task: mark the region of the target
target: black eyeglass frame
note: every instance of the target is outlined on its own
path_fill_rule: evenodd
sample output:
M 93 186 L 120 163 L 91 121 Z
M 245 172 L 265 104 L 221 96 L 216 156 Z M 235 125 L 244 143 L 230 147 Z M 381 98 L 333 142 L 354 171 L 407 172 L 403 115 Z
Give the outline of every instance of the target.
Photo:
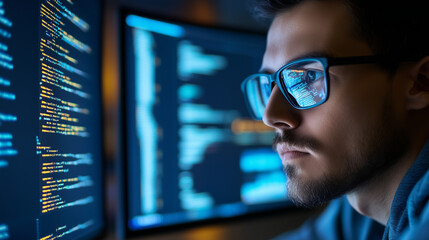
M 248 99 L 247 94 L 246 86 L 247 82 L 256 77 L 263 76 L 268 78 L 270 87 L 274 82 L 278 85 L 283 95 L 289 103 L 293 107 L 300 110 L 313 108 L 318 106 L 324 103 L 328 100 L 330 91 L 329 68 L 332 66 L 346 65 L 363 64 L 390 64 L 405 61 L 392 58 L 386 56 L 374 55 L 369 55 L 367 56 L 336 57 L 309 57 L 297 59 L 290 62 L 286 64 L 274 73 L 270 74 L 261 73 L 253 74 L 248 77 L 243 81 L 241 85 L 241 89 L 245 97 L 245 101 L 249 110 L 253 118 L 261 120 L 254 112 Z M 281 72 L 292 65 L 302 62 L 307 62 L 310 61 L 317 61 L 321 63 L 324 69 L 324 78 L 326 89 L 326 96 L 323 101 L 309 106 L 303 107 L 299 106 L 291 95 L 286 89 L 285 83 L 281 78 Z

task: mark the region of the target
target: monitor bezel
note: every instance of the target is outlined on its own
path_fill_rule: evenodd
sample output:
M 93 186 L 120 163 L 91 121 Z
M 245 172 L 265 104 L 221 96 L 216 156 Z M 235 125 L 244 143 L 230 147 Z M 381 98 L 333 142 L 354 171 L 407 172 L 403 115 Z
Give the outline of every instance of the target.
M 100 12 L 99 21 L 98 43 L 99 43 L 98 49 L 99 53 L 98 58 L 99 67 L 100 91 L 99 99 L 100 117 L 100 121 L 101 129 L 100 134 L 101 154 L 101 158 L 100 162 L 101 166 L 101 177 L 102 197 L 101 205 L 102 212 L 101 216 L 103 221 L 99 229 L 88 235 L 91 238 L 97 240 L 105 239 L 108 235 L 108 203 L 107 205 L 108 194 L 107 173 L 106 164 L 105 162 L 108 156 L 105 137 L 106 126 L 104 118 L 107 111 L 105 109 L 107 106 L 104 101 L 104 83 L 105 85 L 103 73 L 104 65 L 104 58 L 103 53 L 105 42 L 103 38 L 105 30 L 104 29 L 106 6 L 106 0 L 99 0 L 99 8 Z

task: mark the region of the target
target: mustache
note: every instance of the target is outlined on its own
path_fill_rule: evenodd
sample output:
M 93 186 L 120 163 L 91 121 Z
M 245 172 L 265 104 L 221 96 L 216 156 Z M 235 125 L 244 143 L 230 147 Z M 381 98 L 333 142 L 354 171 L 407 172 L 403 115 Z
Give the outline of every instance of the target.
M 278 144 L 283 143 L 284 143 L 290 146 L 294 146 L 295 147 L 308 149 L 313 151 L 318 149 L 320 145 L 319 142 L 314 139 L 312 139 L 308 137 L 297 136 L 294 132 L 288 132 L 284 133 L 277 133 L 273 141 L 272 147 L 276 152 L 277 146 Z

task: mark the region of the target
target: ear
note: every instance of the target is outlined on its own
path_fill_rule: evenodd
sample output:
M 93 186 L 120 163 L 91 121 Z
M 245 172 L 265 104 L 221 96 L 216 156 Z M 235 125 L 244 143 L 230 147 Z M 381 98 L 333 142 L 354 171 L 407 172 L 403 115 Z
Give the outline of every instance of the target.
M 407 93 L 408 104 L 407 105 L 409 110 L 420 110 L 425 108 L 429 106 L 429 56 L 423 58 L 415 64 L 412 70 L 412 80 L 410 83 Z

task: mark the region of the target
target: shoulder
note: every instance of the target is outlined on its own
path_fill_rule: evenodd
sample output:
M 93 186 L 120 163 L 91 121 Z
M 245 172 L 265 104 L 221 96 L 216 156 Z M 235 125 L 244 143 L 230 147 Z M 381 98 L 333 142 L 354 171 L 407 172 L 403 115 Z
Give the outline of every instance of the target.
M 412 225 L 418 221 L 422 216 L 421 216 L 424 212 L 423 210 L 426 208 L 429 203 L 429 171 L 427 171 L 423 177 L 419 180 L 413 188 L 413 189 L 409 197 L 407 204 L 408 216 L 410 223 L 408 224 Z
M 429 231 L 429 171 L 427 171 L 423 177 L 419 180 L 413 188 L 410 194 L 409 198 L 407 202 L 407 211 L 408 225 L 406 229 L 400 234 L 400 239 L 411 239 L 415 240 L 422 239 L 426 239 Z
M 407 202 L 408 227 L 402 233 L 400 239 L 427 239 L 429 232 L 429 171 L 426 167 L 426 171 L 413 187 L 408 199 Z M 423 152 L 425 152 L 422 157 L 421 162 L 427 164 L 429 161 L 429 147 L 425 147 Z M 424 168 L 420 166 L 422 171 Z M 429 146 L 429 140 L 428 143 L 426 146 Z
M 416 220 L 414 224 L 410 224 L 409 228 L 405 231 L 404 232 L 399 239 L 403 240 L 408 239 L 418 240 L 422 239 L 426 239 L 428 238 L 429 230 L 429 206 L 427 203 L 425 207 L 420 215 L 420 218 Z
M 424 214 L 424 210 L 428 204 L 429 196 L 429 172 L 428 167 L 429 161 L 427 158 L 428 154 L 425 154 L 419 157 L 403 179 L 397 191 L 391 207 L 390 216 L 386 228 L 385 236 L 393 238 L 398 238 L 411 229 L 420 224 Z

